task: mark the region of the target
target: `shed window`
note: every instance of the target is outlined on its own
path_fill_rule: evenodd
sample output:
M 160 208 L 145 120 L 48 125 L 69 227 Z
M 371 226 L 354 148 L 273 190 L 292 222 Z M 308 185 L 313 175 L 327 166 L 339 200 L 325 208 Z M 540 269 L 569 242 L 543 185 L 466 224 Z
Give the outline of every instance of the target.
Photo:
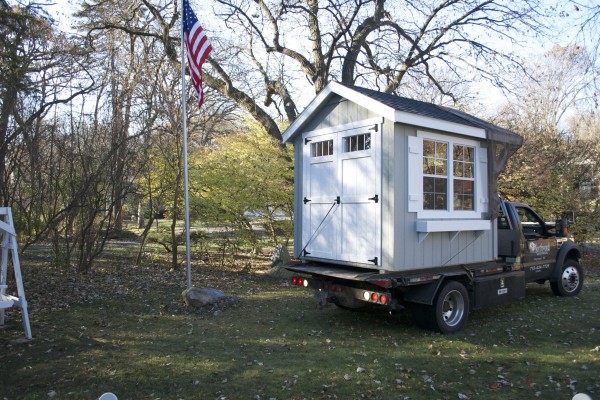
M 452 135 L 447 135 L 430 132 L 418 131 L 416 137 L 408 136 L 408 212 L 417 212 L 417 219 L 465 219 L 482 218 L 487 200 L 485 189 L 487 185 L 487 149 L 482 147 L 476 141 Z
M 343 140 L 343 151 L 344 153 L 368 150 L 371 148 L 371 133 L 366 133 L 352 136 L 344 137 Z
M 456 144 L 435 140 L 423 139 L 423 210 L 446 210 L 451 209 L 455 210 L 470 211 L 474 210 L 474 161 L 475 147 L 461 144 Z M 452 202 L 448 203 L 448 192 L 452 189 Z M 452 188 L 448 187 L 448 182 L 452 184 Z M 453 165 L 450 170 L 447 165 Z M 448 152 L 450 147 L 452 151 Z
M 474 210 L 474 156 L 475 148 L 470 146 L 453 144 L 453 177 L 454 199 L 454 210 Z
M 444 142 L 429 140 L 423 140 L 423 209 L 430 210 L 443 210 L 447 209 L 447 153 L 448 144 Z
M 313 158 L 317 157 L 321 157 L 333 155 L 333 140 L 327 140 L 311 143 L 311 155 Z

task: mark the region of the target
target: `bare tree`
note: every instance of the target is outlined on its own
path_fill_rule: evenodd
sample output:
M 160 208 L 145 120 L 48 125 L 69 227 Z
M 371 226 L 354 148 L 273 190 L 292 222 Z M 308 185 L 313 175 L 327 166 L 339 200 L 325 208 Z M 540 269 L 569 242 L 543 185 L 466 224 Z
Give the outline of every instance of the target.
M 3 205 L 11 205 L 10 183 L 11 167 L 7 160 L 10 147 L 18 138 L 29 135 L 31 127 L 57 104 L 64 104 L 92 89 L 93 81 L 86 73 L 86 52 L 81 50 L 78 41 L 55 33 L 50 23 L 41 10 L 41 5 L 34 3 L 25 6 L 19 5 L 10 5 L 4 0 L 0 0 L 0 161 L 0 200 Z M 79 86 L 73 82 L 78 77 Z
M 583 208 L 586 199 L 581 190 L 584 183 L 589 182 L 598 162 L 599 137 L 583 133 L 594 125 L 592 119 L 594 105 L 593 94 L 589 90 L 589 83 L 593 78 L 589 54 L 583 48 L 576 46 L 563 47 L 554 46 L 541 57 L 529 60 L 525 64 L 530 72 L 526 75 L 520 74 L 514 77 L 515 88 L 509 102 L 501 111 L 498 122 L 522 135 L 525 140 L 522 148 L 509 160 L 506 173 L 501 177 L 500 190 L 507 197 L 530 203 L 547 215 L 559 216 L 566 211 L 575 212 Z M 574 119 L 581 123 L 573 123 Z
M 411 77 L 418 80 L 427 79 L 441 92 L 455 98 L 451 88 L 435 73 L 445 66 L 454 80 L 479 79 L 484 78 L 502 84 L 502 73 L 507 64 L 518 65 L 518 60 L 491 44 L 497 39 L 513 43 L 538 29 L 537 3 L 530 1 L 480 0 L 447 0 L 434 4 L 408 1 L 388 2 L 381 0 L 308 0 L 302 1 L 280 0 L 217 0 L 214 11 L 225 23 L 228 30 L 220 34 L 212 32 L 215 52 L 208 60 L 209 67 L 204 74 L 206 84 L 234 102 L 263 126 L 270 136 L 281 141 L 281 132 L 276 121 L 276 115 L 291 121 L 297 117 L 298 88 L 307 80 L 317 94 L 332 78 L 350 84 L 357 83 L 377 86 L 388 92 L 400 92 L 404 81 Z M 100 9 L 116 6 L 111 2 L 87 2 L 83 11 L 90 17 L 89 30 L 119 29 L 133 35 L 154 37 L 163 43 L 166 54 L 174 64 L 178 63 L 178 6 L 176 2 L 153 2 L 142 0 L 141 4 L 118 3 L 119 12 L 99 13 Z M 138 12 L 145 16 L 144 23 L 132 24 L 133 18 L 123 18 Z M 210 28 L 212 22 L 207 17 L 203 23 Z

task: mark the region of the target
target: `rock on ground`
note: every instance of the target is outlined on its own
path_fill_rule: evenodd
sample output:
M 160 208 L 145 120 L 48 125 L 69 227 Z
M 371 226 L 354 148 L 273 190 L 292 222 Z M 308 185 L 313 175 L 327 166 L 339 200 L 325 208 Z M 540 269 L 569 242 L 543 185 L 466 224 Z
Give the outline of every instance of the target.
M 285 245 L 277 245 L 274 249 L 271 258 L 271 263 L 272 267 L 268 273 L 271 276 L 279 278 L 289 278 L 294 274 L 282 267 L 287 263 L 291 262 L 291 258 L 288 250 Z
M 217 289 L 209 288 L 204 288 L 192 287 L 185 290 L 182 293 L 183 300 L 186 306 L 202 307 L 213 304 L 226 299 L 227 297 L 223 292 Z

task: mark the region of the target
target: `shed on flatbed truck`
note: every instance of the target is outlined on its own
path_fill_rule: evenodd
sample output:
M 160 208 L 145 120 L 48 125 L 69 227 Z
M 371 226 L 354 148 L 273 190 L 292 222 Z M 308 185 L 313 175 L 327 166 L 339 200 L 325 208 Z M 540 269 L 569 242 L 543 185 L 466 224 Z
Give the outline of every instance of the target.
M 492 261 L 498 258 L 497 226 L 494 222 L 497 214 L 497 178 L 508 158 L 522 143 L 522 138 L 514 133 L 457 110 L 358 87 L 331 82 L 306 108 L 283 135 L 284 141 L 295 146 L 295 200 L 294 255 L 305 260 L 377 270 L 381 273 L 419 270 Z

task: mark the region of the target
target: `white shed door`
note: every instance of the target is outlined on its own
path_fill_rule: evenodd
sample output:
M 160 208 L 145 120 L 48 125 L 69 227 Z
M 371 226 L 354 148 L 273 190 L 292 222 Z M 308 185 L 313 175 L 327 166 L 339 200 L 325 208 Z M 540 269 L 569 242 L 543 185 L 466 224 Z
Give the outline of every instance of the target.
M 306 135 L 304 149 L 303 203 L 303 230 L 302 247 L 306 247 L 303 256 L 374 265 L 380 265 L 380 216 L 381 202 L 378 134 L 372 126 L 322 135 Z

